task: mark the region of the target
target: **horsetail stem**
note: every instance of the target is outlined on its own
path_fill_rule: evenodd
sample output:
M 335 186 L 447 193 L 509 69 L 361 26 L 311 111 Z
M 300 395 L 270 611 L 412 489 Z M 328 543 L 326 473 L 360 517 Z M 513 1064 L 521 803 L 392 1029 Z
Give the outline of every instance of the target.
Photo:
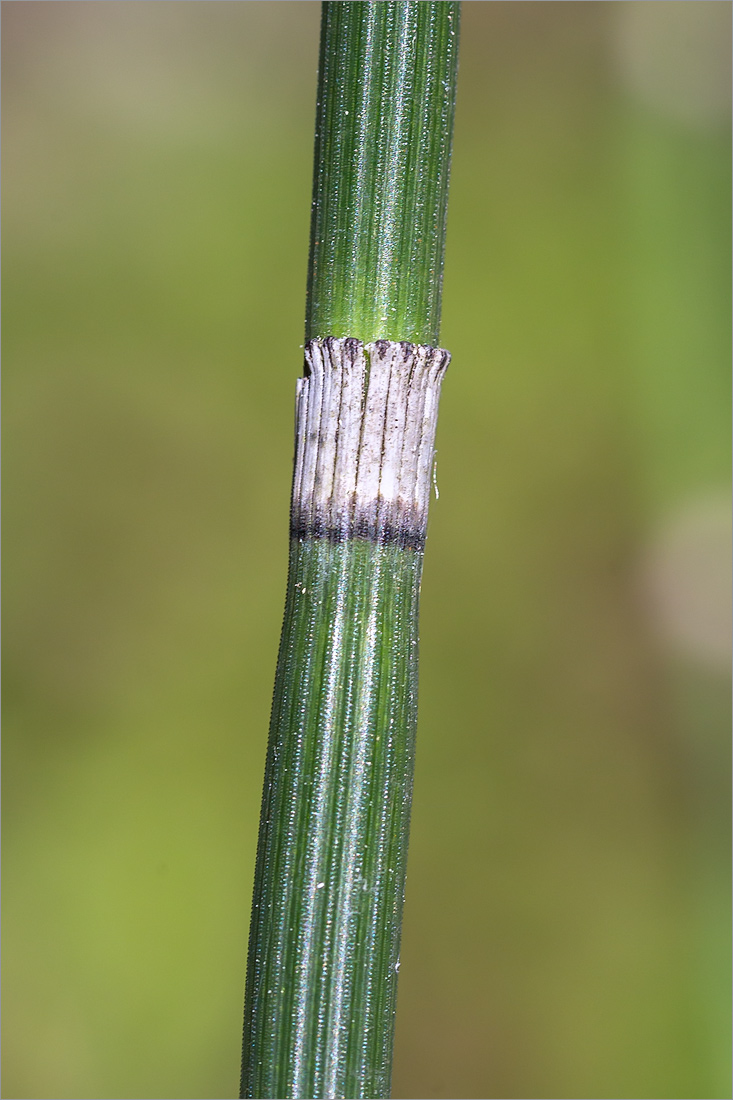
M 440 384 L 450 357 L 437 346 L 458 38 L 459 4 L 410 0 L 336 3 L 323 3 L 306 328 L 305 375 L 298 384 L 289 577 L 267 756 L 250 935 L 240 1097 L 388 1097 L 412 784 L 417 698 L 418 605 Z

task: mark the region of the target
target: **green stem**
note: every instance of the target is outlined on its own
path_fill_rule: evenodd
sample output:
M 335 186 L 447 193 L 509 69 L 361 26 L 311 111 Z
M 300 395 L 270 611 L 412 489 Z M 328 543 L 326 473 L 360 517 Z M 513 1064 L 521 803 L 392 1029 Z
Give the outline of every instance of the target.
M 418 607 L 439 389 L 450 356 L 428 344 L 437 343 L 450 143 L 456 72 L 458 4 L 439 2 L 388 2 L 323 4 L 305 377 L 299 382 L 288 591 L 275 686 L 255 879 L 245 1006 L 241 1097 L 388 1097 L 412 786 L 417 699 Z
M 446 2 L 337 2 L 323 4 L 314 173 L 313 207 L 305 337 L 350 336 L 365 341 L 388 339 L 438 345 L 451 142 L 458 55 L 459 4 Z
M 266 947 L 261 960 L 261 1001 L 252 1040 L 260 1061 L 250 1067 L 247 1096 L 389 1096 L 389 1060 L 398 949 L 393 930 L 401 918 L 401 895 L 393 886 L 404 878 L 409 804 L 404 796 L 405 779 L 412 771 L 415 687 L 406 656 L 415 644 L 418 555 L 413 551 L 406 569 L 401 550 L 356 540 L 340 545 L 315 539 L 303 546 L 295 542 L 291 552 L 291 590 L 276 684 L 277 712 L 268 762 L 267 814 L 279 823 L 268 835 L 258 877 Z M 372 711 L 365 725 L 362 712 Z M 364 645 L 369 634 L 376 644 Z

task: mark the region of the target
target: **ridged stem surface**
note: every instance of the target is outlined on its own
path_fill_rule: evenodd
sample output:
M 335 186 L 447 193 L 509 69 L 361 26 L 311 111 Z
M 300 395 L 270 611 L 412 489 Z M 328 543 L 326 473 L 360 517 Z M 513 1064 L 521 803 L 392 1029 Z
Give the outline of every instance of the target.
M 313 206 L 305 337 L 352 336 L 367 342 L 381 339 L 438 345 L 440 309 L 452 131 L 458 57 L 459 3 L 439 2 L 339 1 L 323 4 L 314 167 Z
M 250 956 L 251 1029 L 246 1037 L 252 1056 L 246 1063 L 243 1096 L 269 1097 L 388 1097 L 412 776 L 417 682 L 417 615 L 422 553 L 354 539 L 338 545 L 324 538 L 292 541 L 287 606 L 277 675 L 263 814 L 271 826 L 263 831 L 256 883 L 252 934 L 262 947 Z
M 437 348 L 452 118 L 454 109 L 459 4 L 381 0 L 323 4 L 304 376 L 298 384 L 289 578 L 272 713 L 256 869 L 246 988 L 241 1097 L 318 1098 L 383 1098 L 389 1095 L 413 771 L 417 699 L 418 607 L 439 391 L 449 355 Z

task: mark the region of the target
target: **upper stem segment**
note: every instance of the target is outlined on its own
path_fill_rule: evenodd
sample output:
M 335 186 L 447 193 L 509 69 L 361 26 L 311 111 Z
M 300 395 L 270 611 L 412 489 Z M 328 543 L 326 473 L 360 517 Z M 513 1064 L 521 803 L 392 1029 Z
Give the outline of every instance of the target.
M 459 3 L 447 2 L 334 0 L 323 4 L 316 131 L 312 221 L 305 340 L 325 336 L 354 337 L 366 343 L 381 339 L 438 345 L 449 172 L 457 70 Z

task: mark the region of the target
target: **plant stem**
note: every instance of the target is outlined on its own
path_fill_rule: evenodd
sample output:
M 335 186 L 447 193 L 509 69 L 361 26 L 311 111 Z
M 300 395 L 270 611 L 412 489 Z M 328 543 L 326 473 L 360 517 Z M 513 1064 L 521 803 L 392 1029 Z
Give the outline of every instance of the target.
M 352 336 L 367 342 L 380 338 L 438 345 L 451 142 L 457 68 L 459 4 L 444 2 L 323 3 L 306 328 L 306 339 L 321 336 Z
M 250 933 L 241 1097 L 388 1097 L 411 799 L 417 699 L 418 607 L 439 389 L 450 356 L 437 347 L 441 281 L 457 51 L 458 5 L 451 2 L 324 3 L 323 8 L 306 338 L 306 376 L 299 382 L 288 589 L 273 703 Z

